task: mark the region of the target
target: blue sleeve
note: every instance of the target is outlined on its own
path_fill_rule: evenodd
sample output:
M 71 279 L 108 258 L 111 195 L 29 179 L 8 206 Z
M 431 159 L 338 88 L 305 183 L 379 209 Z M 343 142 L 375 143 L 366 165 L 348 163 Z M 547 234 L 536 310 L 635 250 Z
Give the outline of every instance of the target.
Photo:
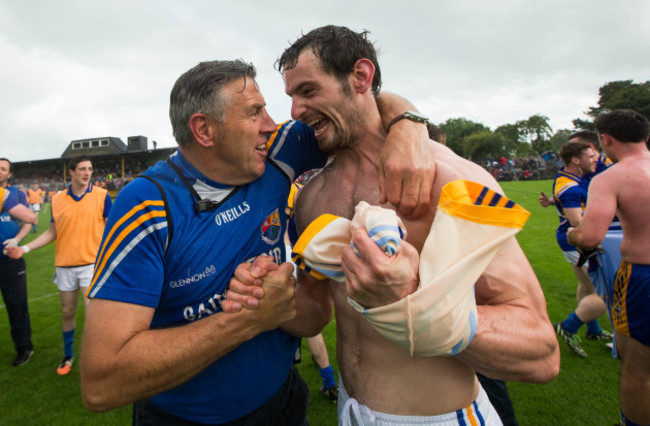
M 26 195 L 21 191 L 20 190 L 16 190 L 16 192 L 18 199 L 20 203 L 27 207 L 29 207 L 29 205 L 27 202 Z
M 568 189 L 558 196 L 563 208 L 582 208 L 585 199 L 583 190 L 580 186 L 576 185 Z
M 112 200 L 108 192 L 106 194 L 106 198 L 104 203 L 103 216 L 104 218 L 108 218 L 112 207 Z
M 168 233 L 168 219 L 161 193 L 154 184 L 143 178 L 138 178 L 126 186 L 120 193 L 111 208 L 95 263 L 95 269 L 88 297 L 114 300 L 157 308 L 164 280 L 165 251 Z
M 2 209 L 7 212 L 12 209 L 19 204 L 19 201 L 16 195 L 11 191 L 7 189 L 5 189 L 6 196 L 2 203 Z
M 293 177 L 295 179 L 306 171 L 323 167 L 327 160 L 328 154 L 320 150 L 312 128 L 308 126 L 300 121 L 290 121 L 280 124 L 277 130 L 270 136 L 268 149 L 269 155 L 280 163 L 288 165 L 295 173 Z

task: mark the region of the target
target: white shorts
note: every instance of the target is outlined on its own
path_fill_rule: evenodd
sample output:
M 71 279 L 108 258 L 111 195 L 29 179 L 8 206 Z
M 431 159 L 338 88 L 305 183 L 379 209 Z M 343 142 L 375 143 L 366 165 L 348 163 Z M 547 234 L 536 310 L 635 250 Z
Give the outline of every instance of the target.
M 40 204 L 31 204 L 30 206 L 32 211 L 35 212 L 39 212 L 40 210 Z
M 338 416 L 338 425 L 343 426 L 362 426 L 366 425 L 387 426 L 405 426 L 424 425 L 447 426 L 472 425 L 500 426 L 502 423 L 496 411 L 490 402 L 483 388 L 479 386 L 479 392 L 475 401 L 471 403 L 469 407 L 445 414 L 433 416 L 408 416 L 387 414 L 372 410 L 349 396 L 346 391 L 343 383 L 339 375 Z
M 94 264 L 86 265 L 74 267 L 56 267 L 53 282 L 56 284 L 60 291 L 76 291 L 81 287 L 88 288 L 91 282 L 94 268 Z
M 562 253 L 563 253 L 565 258 L 569 263 L 573 265 L 577 265 L 578 262 L 580 257 L 580 253 L 576 250 L 570 251 L 564 251 L 563 249 Z

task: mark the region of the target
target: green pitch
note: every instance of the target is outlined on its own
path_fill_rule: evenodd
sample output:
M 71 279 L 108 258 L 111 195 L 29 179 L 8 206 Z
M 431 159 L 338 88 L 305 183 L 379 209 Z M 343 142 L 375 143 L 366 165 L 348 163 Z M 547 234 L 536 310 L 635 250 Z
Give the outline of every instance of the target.
M 0 425 L 126 425 L 131 423 L 131 407 L 126 407 L 99 414 L 86 411 L 81 402 L 79 388 L 79 353 L 83 324 L 83 307 L 79 306 L 75 347 L 76 363 L 68 376 L 61 377 L 56 374 L 56 367 L 62 356 L 62 342 L 60 324 L 60 305 L 56 286 L 52 283 L 54 246 L 50 245 L 26 256 L 28 287 L 35 353 L 29 363 L 19 367 L 11 367 L 11 361 L 15 355 L 4 305 L 0 305 Z M 561 371 L 557 379 L 547 385 L 512 383 L 508 385 L 520 425 L 611 425 L 618 421 L 618 386 L 619 362 L 611 357 L 610 351 L 602 343 L 583 340 L 583 347 L 589 355 L 587 359 L 578 358 L 561 342 Z M 557 246 L 554 235 L 558 220 L 554 209 L 542 209 L 537 202 L 540 190 L 550 193 L 551 181 L 502 182 L 506 195 L 533 213 L 524 229 L 517 237 L 533 267 L 545 293 L 549 315 L 552 322 L 563 320 L 575 307 L 575 294 L 577 282 Z M 325 399 L 317 392 L 322 380 L 303 341 L 303 362 L 297 366 L 311 389 L 309 415 L 310 425 L 336 425 L 336 405 Z M 324 332 L 332 363 L 337 373 L 335 354 L 335 326 L 332 322 Z M 49 220 L 48 205 L 39 215 L 39 232 L 47 228 Z M 602 328 L 610 329 L 607 318 L 600 318 Z M 30 234 L 28 241 L 37 234 Z

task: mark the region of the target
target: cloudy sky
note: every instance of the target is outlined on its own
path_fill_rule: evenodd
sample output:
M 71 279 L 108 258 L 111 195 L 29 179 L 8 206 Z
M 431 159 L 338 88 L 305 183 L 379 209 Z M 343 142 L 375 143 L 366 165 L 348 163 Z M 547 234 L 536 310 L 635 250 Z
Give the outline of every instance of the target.
M 326 24 L 344 25 L 358 31 L 368 29 L 379 50 L 385 89 L 405 96 L 437 123 L 460 116 L 494 127 L 540 114 L 547 116 L 554 130 L 571 127 L 571 120 L 583 116 L 583 111 L 597 103 L 599 87 L 610 81 L 631 79 L 638 83 L 650 79 L 650 0 L 576 0 L 410 1 L 380 0 L 276 1 L 164 0 L 148 1 L 0 0 L 0 155 L 18 161 L 59 157 L 71 140 L 112 135 L 125 141 L 129 135 L 144 135 L 162 147 L 175 146 L 168 118 L 168 93 L 178 76 L 202 60 L 242 58 L 256 65 L 260 85 L 272 117 L 278 121 L 289 118 L 290 100 L 284 93 L 281 77 L 272 67 L 276 57 L 301 33 Z

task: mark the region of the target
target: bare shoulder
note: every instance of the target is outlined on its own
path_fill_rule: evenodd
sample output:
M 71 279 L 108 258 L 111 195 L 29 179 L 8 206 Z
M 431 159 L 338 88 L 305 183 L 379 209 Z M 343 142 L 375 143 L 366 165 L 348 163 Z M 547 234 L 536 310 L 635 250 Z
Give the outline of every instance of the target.
M 436 177 L 436 186 L 442 187 L 446 183 L 459 179 L 473 181 L 484 185 L 498 192 L 503 193 L 502 189 L 498 183 L 487 170 L 475 163 L 459 156 L 450 149 L 440 144 L 433 144 L 433 148 L 437 166 Z

